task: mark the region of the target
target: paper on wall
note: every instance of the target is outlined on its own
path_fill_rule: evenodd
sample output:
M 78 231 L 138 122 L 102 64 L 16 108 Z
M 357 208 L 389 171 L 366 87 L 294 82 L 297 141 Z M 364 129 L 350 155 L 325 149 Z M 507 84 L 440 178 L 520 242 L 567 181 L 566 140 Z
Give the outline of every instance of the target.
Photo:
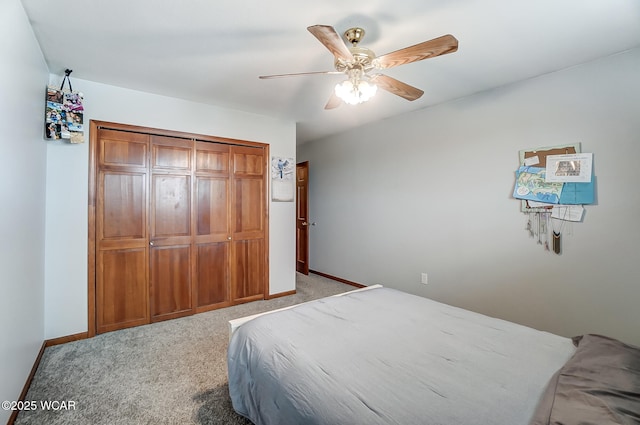
M 592 170 L 592 165 L 593 153 L 575 153 L 577 154 L 553 155 L 547 156 L 546 161 L 546 169 L 545 182 L 579 182 L 581 183 L 591 182 Z
M 578 222 L 582 221 L 584 209 L 581 205 L 554 205 L 551 211 L 551 217 L 554 218 L 569 221 Z

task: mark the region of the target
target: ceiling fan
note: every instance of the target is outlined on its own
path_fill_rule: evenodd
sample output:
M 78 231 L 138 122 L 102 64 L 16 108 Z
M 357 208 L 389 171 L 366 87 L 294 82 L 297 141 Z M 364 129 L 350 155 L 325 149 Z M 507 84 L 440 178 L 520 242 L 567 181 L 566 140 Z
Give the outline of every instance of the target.
M 264 79 L 320 74 L 344 74 L 349 78 L 337 85 L 324 109 L 332 109 L 338 107 L 343 101 L 350 104 L 361 103 L 370 99 L 375 93 L 378 87 L 391 93 L 412 101 L 421 97 L 424 91 L 383 74 L 370 72 L 375 70 L 386 69 L 454 52 L 458 49 L 458 40 L 451 35 L 446 35 L 408 47 L 379 56 L 369 49 L 358 45 L 364 36 L 365 32 L 362 28 L 357 27 L 348 29 L 344 34 L 345 38 L 352 46 L 348 47 L 332 26 L 322 25 L 314 25 L 307 28 L 334 56 L 335 71 L 325 71 L 259 76 Z

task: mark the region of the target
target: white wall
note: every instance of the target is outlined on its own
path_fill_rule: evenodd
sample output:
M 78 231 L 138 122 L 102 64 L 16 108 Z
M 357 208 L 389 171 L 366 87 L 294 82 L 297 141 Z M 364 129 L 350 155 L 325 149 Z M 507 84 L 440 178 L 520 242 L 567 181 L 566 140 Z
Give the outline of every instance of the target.
M 88 141 L 88 124 L 91 119 L 268 143 L 271 156 L 295 157 L 295 123 L 282 121 L 257 115 L 140 92 L 72 78 L 73 89 L 84 92 L 85 103 L 86 144 L 73 145 L 62 142 L 49 144 L 47 152 L 47 217 L 45 317 L 45 336 L 48 339 L 87 331 L 87 297 Z M 295 203 L 271 203 L 270 208 L 270 294 L 295 290 Z M 58 85 L 62 79 L 57 76 L 50 77 Z
M 2 330 L 0 344 L 0 400 L 17 400 L 43 342 L 45 200 L 46 143 L 43 139 L 45 90 L 48 78 L 48 70 L 25 13 L 19 0 L 3 0 L 0 4 L 0 54 L 2 61 L 0 68 L 0 169 L 0 194 L 2 202 L 0 210 L 0 325 Z M 10 415 L 10 411 L 0 410 L 0 423 L 5 423 Z
M 640 345 L 640 281 L 638 274 L 640 235 L 638 173 L 640 122 L 640 48 L 587 64 L 384 121 L 298 147 L 298 161 L 310 160 L 310 218 L 318 224 L 310 230 L 310 268 L 365 284 L 381 284 L 567 336 L 588 333 L 602 333 Z M 593 152 L 598 204 L 588 206 L 584 222 L 563 228 L 563 251 L 560 256 L 545 250 L 525 232 L 526 218 L 519 210 L 519 202 L 511 198 L 519 150 L 580 141 L 583 152 Z M 428 272 L 429 285 L 420 283 L 420 272 Z

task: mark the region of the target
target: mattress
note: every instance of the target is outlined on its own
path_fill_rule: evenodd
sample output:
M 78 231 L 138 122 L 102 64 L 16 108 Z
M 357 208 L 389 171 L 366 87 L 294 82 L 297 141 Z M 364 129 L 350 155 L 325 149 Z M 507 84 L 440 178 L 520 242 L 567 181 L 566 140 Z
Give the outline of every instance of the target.
M 528 424 L 549 380 L 571 356 L 575 349 L 570 339 L 483 315 L 391 289 L 379 288 L 321 299 L 279 312 L 260 316 L 239 326 L 231 337 L 228 352 L 229 390 L 234 409 L 257 425 L 278 424 L 360 424 L 505 425 Z

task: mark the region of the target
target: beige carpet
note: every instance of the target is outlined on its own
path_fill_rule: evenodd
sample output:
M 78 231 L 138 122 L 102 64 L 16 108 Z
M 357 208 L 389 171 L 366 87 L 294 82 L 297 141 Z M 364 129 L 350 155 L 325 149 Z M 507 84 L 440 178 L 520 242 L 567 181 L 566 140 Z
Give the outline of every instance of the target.
M 93 424 L 155 424 L 251 424 L 233 411 L 228 393 L 226 362 L 226 352 L 228 344 L 228 320 L 303 302 L 355 289 L 354 287 L 315 275 L 305 276 L 298 273 L 296 295 L 245 304 L 169 321 L 104 334 L 88 339 L 51 347 L 46 349 L 25 400 L 35 402 L 36 410 L 23 411 L 17 416 L 16 424 Z M 48 409 L 42 407 L 44 402 L 53 402 Z

